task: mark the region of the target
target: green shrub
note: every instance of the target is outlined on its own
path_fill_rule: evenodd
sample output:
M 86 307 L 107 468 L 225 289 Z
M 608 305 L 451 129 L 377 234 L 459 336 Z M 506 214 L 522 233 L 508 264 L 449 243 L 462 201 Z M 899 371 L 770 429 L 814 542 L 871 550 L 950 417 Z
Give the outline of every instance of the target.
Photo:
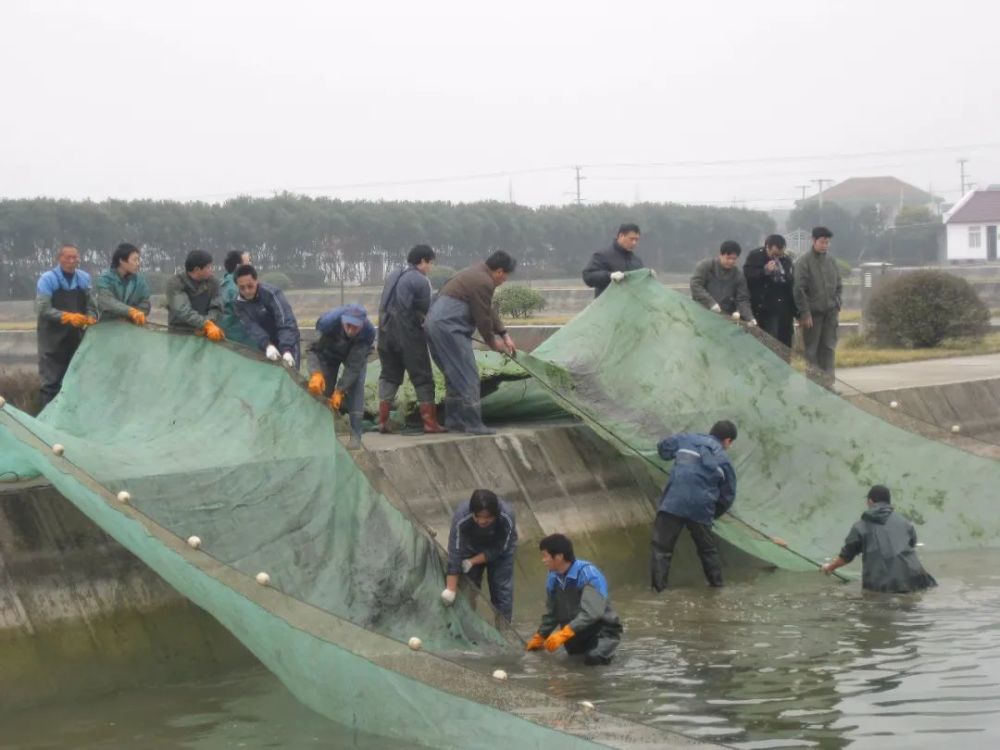
M 282 272 L 273 271 L 260 274 L 260 281 L 267 283 L 283 291 L 293 288 L 293 283 L 287 274 Z
M 854 271 L 848 262 L 837 257 L 835 260 L 839 273 L 841 279 L 849 279 Z
M 865 323 L 873 339 L 880 344 L 913 348 L 934 347 L 946 338 L 962 336 L 980 338 L 989 330 L 990 312 L 973 287 L 963 278 L 940 271 L 925 270 L 902 275 L 887 282 L 876 291 L 869 304 Z
M 542 294 L 533 288 L 513 285 L 502 287 L 494 296 L 494 304 L 501 315 L 516 318 L 523 318 L 543 309 L 546 305 L 546 301 Z
M 456 274 L 456 269 L 442 265 L 432 264 L 428 274 L 428 277 L 432 285 L 435 290 L 440 289 L 444 282 Z

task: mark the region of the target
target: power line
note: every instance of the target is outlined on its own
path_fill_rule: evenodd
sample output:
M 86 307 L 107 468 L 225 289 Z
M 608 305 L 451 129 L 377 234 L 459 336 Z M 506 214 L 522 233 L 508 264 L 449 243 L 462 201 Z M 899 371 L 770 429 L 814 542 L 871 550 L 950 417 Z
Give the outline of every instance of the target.
M 759 158 L 716 160 L 660 162 L 644 162 L 622 163 L 589 164 L 581 165 L 590 168 L 625 167 L 635 168 L 656 167 L 710 166 L 761 163 L 836 160 L 880 156 L 943 153 L 967 150 L 1000 148 L 1000 141 L 990 143 L 960 146 L 948 146 L 864 152 L 801 156 L 757 157 Z
M 568 169 L 639 168 L 709 166 L 716 166 L 786 162 L 801 162 L 868 158 L 878 156 L 897 156 L 981 150 L 1000 148 L 1000 142 L 978 144 L 848 153 L 800 156 L 777 156 L 740 159 L 671 161 L 663 162 L 632 162 L 559 165 L 432 177 L 288 187 L 281 189 L 288 192 L 313 192 L 324 191 L 333 192 L 345 190 L 414 186 L 419 185 L 464 182 L 505 177 L 558 172 Z M 191 200 L 281 192 L 273 187 L 249 190 L 237 190 L 181 197 L 177 200 Z

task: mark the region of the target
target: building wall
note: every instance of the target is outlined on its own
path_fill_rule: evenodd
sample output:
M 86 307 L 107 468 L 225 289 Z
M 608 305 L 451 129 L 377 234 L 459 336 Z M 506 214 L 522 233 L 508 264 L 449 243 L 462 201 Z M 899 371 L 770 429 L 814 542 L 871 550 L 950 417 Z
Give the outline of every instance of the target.
M 987 251 L 986 224 L 948 223 L 946 227 L 947 249 L 947 257 L 948 261 L 961 260 L 986 260 Z M 969 226 L 980 226 L 980 243 L 978 248 L 969 248 Z

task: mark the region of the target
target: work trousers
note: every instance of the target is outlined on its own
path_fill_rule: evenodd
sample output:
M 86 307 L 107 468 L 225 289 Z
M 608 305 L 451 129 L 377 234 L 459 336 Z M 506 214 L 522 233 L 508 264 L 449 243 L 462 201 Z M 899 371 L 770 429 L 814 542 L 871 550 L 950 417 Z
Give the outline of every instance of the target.
M 813 324 L 809 329 L 801 328 L 805 357 L 808 363 L 819 370 L 822 374 L 822 383 L 828 387 L 833 386 L 835 369 L 835 352 L 837 344 L 839 319 L 839 310 L 833 310 L 826 312 L 811 312 Z
M 493 606 L 507 622 L 511 622 L 513 607 L 514 553 L 504 555 L 485 564 L 474 566 L 466 576 L 479 588 L 482 588 L 484 573 L 488 576 L 490 599 Z
M 597 624 L 578 633 L 564 644 L 568 654 L 576 655 L 583 654 L 585 663 L 589 665 L 609 664 L 620 643 L 623 628 L 620 623 L 612 624 L 602 621 Z
M 419 403 L 435 403 L 435 389 L 429 352 L 425 335 L 422 329 L 393 331 L 379 331 L 378 354 L 381 365 L 381 371 L 379 381 L 379 400 L 393 402 L 404 379 L 404 375 L 408 373 Z
M 666 588 L 674 549 L 683 529 L 687 528 L 697 549 L 705 577 L 711 586 L 722 586 L 721 562 L 710 524 L 699 523 L 661 510 L 655 518 L 651 547 L 651 577 L 652 587 L 659 592 Z

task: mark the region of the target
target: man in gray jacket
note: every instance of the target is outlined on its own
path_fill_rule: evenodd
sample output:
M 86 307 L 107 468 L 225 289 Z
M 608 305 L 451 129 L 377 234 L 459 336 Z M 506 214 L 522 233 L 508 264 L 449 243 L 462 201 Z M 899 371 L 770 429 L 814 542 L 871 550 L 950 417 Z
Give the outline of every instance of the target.
M 750 304 L 750 297 L 745 276 L 737 266 L 741 248 L 736 241 L 727 240 L 721 244 L 719 256 L 714 259 L 707 259 L 698 263 L 690 281 L 691 296 L 696 301 L 712 311 L 730 315 L 737 320 L 741 319 L 753 325 L 757 325 Z
M 806 359 L 809 364 L 822 372 L 824 385 L 832 387 L 834 379 L 836 346 L 842 295 L 842 282 L 837 264 L 828 252 L 833 233 L 825 227 L 819 226 L 812 230 L 812 249 L 797 260 L 795 264 L 793 294 L 801 328 Z

